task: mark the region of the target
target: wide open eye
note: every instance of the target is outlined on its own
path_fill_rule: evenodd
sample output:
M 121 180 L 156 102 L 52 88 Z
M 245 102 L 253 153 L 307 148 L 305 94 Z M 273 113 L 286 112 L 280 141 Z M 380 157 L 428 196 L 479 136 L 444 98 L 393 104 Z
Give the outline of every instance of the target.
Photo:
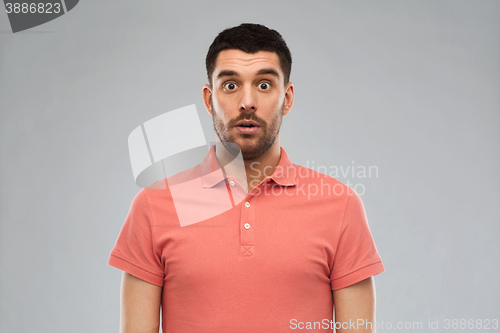
M 233 82 L 228 82 L 224 84 L 223 87 L 224 88 L 228 90 L 233 90 L 237 88 L 237 85 Z
M 262 90 L 266 90 L 270 88 L 270 84 L 266 82 L 261 82 L 259 85 L 259 86 Z

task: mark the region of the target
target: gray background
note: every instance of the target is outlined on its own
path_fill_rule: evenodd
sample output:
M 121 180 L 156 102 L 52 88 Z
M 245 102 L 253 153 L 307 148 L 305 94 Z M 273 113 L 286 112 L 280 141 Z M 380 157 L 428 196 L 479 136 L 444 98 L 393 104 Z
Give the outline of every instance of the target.
M 134 184 L 126 140 L 133 128 L 158 115 L 196 102 L 208 138 L 213 140 L 212 125 L 201 99 L 201 89 L 206 80 L 204 61 L 209 45 L 220 30 L 245 22 L 262 23 L 281 32 L 293 55 L 292 81 L 295 86 L 295 105 L 283 121 L 281 143 L 296 164 L 335 166 L 378 166 L 378 178 L 339 177 L 341 181 L 363 184 L 366 192 L 362 195 L 370 226 L 386 271 L 375 278 L 377 293 L 377 318 L 379 322 L 438 321 L 442 332 L 445 319 L 491 319 L 499 317 L 499 287 L 500 105 L 500 1 L 210 1 L 189 2 L 102 0 L 80 2 L 69 14 L 23 33 L 11 34 L 6 13 L 0 10 L 0 332 L 118 332 L 119 317 L 119 295 L 121 271 L 107 265 L 107 260 L 138 187 Z

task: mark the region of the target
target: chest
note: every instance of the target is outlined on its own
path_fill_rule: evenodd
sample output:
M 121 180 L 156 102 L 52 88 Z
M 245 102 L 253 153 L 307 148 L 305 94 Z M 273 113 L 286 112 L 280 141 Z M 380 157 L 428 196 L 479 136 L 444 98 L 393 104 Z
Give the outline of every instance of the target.
M 256 199 L 244 200 L 237 206 L 217 216 L 195 224 L 184 227 L 168 226 L 156 226 L 155 233 L 165 270 L 167 284 L 183 286 L 189 285 L 195 287 L 204 284 L 212 285 L 238 283 L 251 288 L 255 285 L 270 285 L 278 281 L 286 281 L 293 285 L 310 281 L 328 283 L 341 221 L 336 218 L 331 206 L 326 202 L 298 202 Z

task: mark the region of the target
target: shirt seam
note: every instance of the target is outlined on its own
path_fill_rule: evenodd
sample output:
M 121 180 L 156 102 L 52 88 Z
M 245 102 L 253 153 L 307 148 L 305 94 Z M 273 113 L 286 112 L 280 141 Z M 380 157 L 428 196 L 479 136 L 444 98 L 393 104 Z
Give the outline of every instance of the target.
M 363 264 L 354 269 L 351 270 L 346 273 L 341 273 L 343 274 L 336 277 L 332 278 L 331 277 L 331 281 L 337 280 L 341 278 L 343 278 L 357 271 L 367 267 L 378 263 L 382 261 L 381 259 L 375 259 L 375 261 L 371 262 L 366 263 L 368 264 Z
M 142 267 L 141 267 L 134 263 L 129 260 L 115 254 L 111 254 L 111 256 L 115 257 L 128 263 L 146 272 L 162 278 L 163 278 L 163 275 L 159 275 L 156 273 L 154 273 Z

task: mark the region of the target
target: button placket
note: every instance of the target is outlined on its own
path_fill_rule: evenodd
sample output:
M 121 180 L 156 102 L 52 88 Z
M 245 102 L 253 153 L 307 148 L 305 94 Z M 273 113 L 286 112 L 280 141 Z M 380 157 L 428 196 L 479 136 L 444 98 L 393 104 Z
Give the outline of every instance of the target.
M 239 184 L 239 182 L 231 176 L 229 177 L 228 178 L 228 187 L 234 199 L 235 205 L 239 204 L 244 200 L 247 195 L 246 191 Z
M 246 257 L 253 256 L 255 252 L 255 238 L 254 240 L 255 232 L 255 199 L 250 196 L 245 199 L 241 210 L 240 231 L 240 255 Z

